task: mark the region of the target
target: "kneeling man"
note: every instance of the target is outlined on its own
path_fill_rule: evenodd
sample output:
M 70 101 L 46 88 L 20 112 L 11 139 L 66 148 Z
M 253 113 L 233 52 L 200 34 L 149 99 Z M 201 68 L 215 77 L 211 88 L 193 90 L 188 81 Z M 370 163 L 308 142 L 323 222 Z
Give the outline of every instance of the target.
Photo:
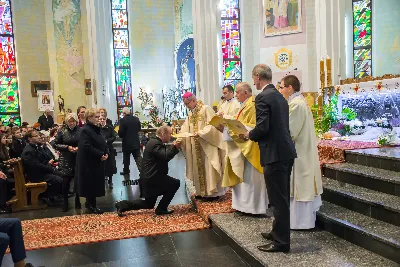
M 144 200 L 140 199 L 132 201 L 120 201 L 115 204 L 119 216 L 123 216 L 122 212 L 130 210 L 147 209 L 153 209 L 156 203 L 158 196 L 163 196 L 155 211 L 157 215 L 169 214 L 173 212 L 173 210 L 168 210 L 168 206 L 172 200 L 176 192 L 180 186 L 180 180 L 168 176 L 168 163 L 179 151 L 180 142 L 174 142 L 173 145 L 164 145 L 171 140 L 172 129 L 168 126 L 161 126 L 156 133 L 156 137 L 150 139 L 145 148 L 143 156 L 143 161 L 140 181 L 142 190 L 143 190 L 142 194 L 145 198 Z

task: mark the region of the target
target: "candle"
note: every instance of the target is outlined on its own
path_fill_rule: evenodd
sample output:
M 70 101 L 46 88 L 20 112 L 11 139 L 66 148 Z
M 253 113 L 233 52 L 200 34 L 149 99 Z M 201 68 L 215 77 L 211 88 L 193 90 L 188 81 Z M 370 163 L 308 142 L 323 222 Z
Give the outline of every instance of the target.
M 324 72 L 324 60 L 325 59 L 321 58 L 320 63 L 320 71 L 321 73 Z
M 328 55 L 326 61 L 327 70 L 329 70 L 330 72 L 331 68 L 331 59 Z

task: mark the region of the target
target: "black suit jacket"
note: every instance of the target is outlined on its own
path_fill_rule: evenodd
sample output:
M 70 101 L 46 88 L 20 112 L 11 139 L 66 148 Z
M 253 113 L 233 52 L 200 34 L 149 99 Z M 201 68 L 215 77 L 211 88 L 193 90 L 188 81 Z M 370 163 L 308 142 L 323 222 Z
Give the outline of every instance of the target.
M 44 114 L 40 116 L 38 120 L 38 123 L 40 123 L 40 130 L 44 130 L 46 131 L 51 128 L 54 124 L 54 121 L 52 116 L 50 115 L 46 117 Z
M 118 135 L 122 138 L 122 151 L 131 151 L 136 149 L 140 149 L 139 134 L 138 134 L 141 129 L 141 125 L 140 120 L 136 116 L 130 115 L 126 115 L 125 117 L 120 120 Z
M 171 145 L 166 145 L 157 137 L 150 139 L 145 148 L 143 156 L 143 163 L 141 173 L 141 178 L 145 197 L 156 196 L 160 195 L 167 189 L 169 183 L 169 179 L 172 179 L 168 175 L 169 168 L 168 167 L 168 163 L 179 151 L 175 146 Z
M 55 173 L 55 169 L 47 163 L 51 160 L 51 159 L 47 153 L 39 146 L 34 145 L 30 144 L 27 144 L 23 151 L 22 156 L 21 156 L 27 180 L 31 182 L 41 182 L 46 180 L 44 176 L 48 174 L 52 174 Z
M 287 100 L 277 90 L 274 85 L 270 84 L 259 94 L 257 96 L 255 101 L 256 105 L 256 126 L 253 130 L 249 132 L 249 139 L 259 143 L 261 164 L 263 166 L 273 163 L 297 158 L 295 147 L 290 135 L 289 126 L 289 108 Z

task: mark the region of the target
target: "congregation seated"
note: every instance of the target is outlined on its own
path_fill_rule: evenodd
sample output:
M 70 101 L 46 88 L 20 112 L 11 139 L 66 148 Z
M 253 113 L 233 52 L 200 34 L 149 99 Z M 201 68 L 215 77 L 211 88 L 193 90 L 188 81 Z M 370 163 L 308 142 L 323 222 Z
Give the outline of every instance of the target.
M 46 182 L 48 186 L 47 190 L 42 196 L 42 200 L 48 203 L 53 205 L 54 197 L 61 194 L 62 180 L 60 172 L 54 167 L 54 160 L 47 149 L 41 145 L 43 141 L 40 138 L 39 133 L 35 130 L 31 130 L 26 133 L 25 137 L 28 143 L 25 148 L 22 154 L 22 160 L 27 181 L 35 183 L 42 182 Z
M 10 213 L 11 211 L 10 207 L 7 206 L 6 203 L 12 196 L 12 189 L 13 191 L 15 185 L 14 180 L 11 176 L 7 174 L 8 172 L 6 167 L 4 163 L 0 163 L 0 215 L 3 214 Z
M 27 131 L 27 128 L 25 127 L 21 127 L 21 128 L 14 130 L 12 136 L 12 141 L 9 147 L 9 153 L 11 158 L 17 158 L 21 157 L 23 149 L 25 148 L 26 144 L 26 142 L 23 137 Z

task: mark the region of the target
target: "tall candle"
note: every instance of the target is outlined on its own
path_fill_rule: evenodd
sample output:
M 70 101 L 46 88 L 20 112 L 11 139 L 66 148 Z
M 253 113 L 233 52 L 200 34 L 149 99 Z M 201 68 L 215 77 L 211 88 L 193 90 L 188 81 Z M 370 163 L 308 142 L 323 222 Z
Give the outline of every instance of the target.
M 321 73 L 324 72 L 324 60 L 325 59 L 321 58 L 320 63 L 320 71 Z
M 328 55 L 326 61 L 327 70 L 331 70 L 331 59 Z

